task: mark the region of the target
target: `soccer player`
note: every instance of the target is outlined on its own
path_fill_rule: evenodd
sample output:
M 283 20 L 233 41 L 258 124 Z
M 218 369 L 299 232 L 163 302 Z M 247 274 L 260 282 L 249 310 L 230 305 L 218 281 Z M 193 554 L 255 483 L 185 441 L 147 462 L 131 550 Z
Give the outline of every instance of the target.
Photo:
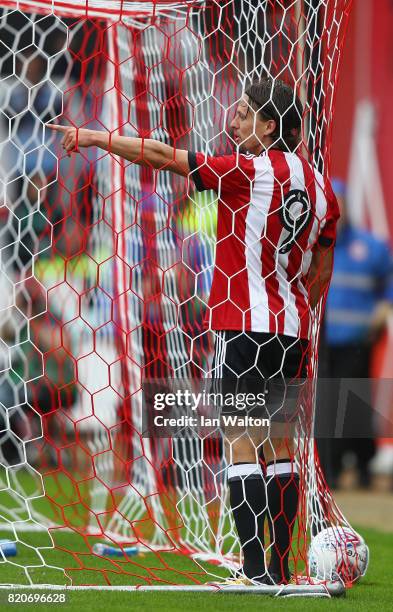
M 62 145 L 68 154 L 82 147 L 96 146 L 135 163 L 173 172 L 192 179 L 197 190 L 214 190 L 219 196 L 215 266 L 209 302 L 208 325 L 216 334 L 214 375 L 223 379 L 234 378 L 265 382 L 281 382 L 306 375 L 311 313 L 327 288 L 331 275 L 338 206 L 330 185 L 300 154 L 302 106 L 293 89 L 280 80 L 264 79 L 248 87 L 239 103 L 232 124 L 234 154 L 208 157 L 203 153 L 180 150 L 154 140 L 118 136 L 104 132 L 53 125 L 47 127 L 63 133 Z M 228 476 L 231 506 L 243 553 L 243 567 L 238 580 L 242 583 L 261 582 L 267 584 L 287 583 L 290 578 L 288 562 L 299 497 L 299 478 L 295 458 L 293 435 L 280 433 L 274 424 L 268 433 L 252 431 L 250 435 L 228 434 L 230 445 Z M 266 517 L 269 523 L 271 556 L 267 569 L 264 539 L 264 525 Z M 262 471 L 259 456 L 262 446 L 266 470 Z

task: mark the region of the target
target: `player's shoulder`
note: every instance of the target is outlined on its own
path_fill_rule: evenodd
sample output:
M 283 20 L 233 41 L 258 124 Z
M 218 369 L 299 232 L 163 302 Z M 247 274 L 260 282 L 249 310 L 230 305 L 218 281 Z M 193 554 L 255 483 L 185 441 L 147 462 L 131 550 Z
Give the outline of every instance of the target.
M 248 164 L 254 160 L 256 156 L 252 154 L 245 154 L 235 151 L 223 154 L 218 153 L 218 154 L 209 155 L 204 153 L 198 153 L 199 157 L 203 162 L 208 163 L 211 161 L 215 161 L 219 163 L 226 164 L 231 167 L 240 165 L 244 164 Z
M 305 167 L 313 170 L 309 163 L 299 151 L 286 151 L 276 148 L 269 148 L 260 158 L 266 160 L 273 167 L 275 171 L 280 171 L 280 169 L 287 173 L 289 168 L 292 173 L 303 172 Z
M 316 178 L 312 169 L 308 161 L 297 151 L 284 151 L 280 149 L 270 148 L 261 157 L 261 165 L 266 167 L 267 165 L 270 172 L 273 173 L 276 179 L 281 182 L 287 181 L 288 177 L 288 172 L 291 177 L 296 179 L 301 183 L 306 182 L 308 185 L 310 180 Z
M 277 158 L 273 150 L 269 151 L 270 150 L 264 150 L 259 156 L 253 155 L 250 158 L 256 170 L 260 173 L 269 170 L 271 170 L 274 165 L 275 161 Z
M 255 171 L 254 160 L 255 156 L 241 153 L 237 151 L 231 153 L 208 156 L 202 154 L 196 155 L 196 164 L 201 172 L 206 168 L 217 176 L 223 181 L 222 186 L 225 187 L 231 186 L 232 189 L 236 185 L 245 185 L 249 186 L 249 181 L 255 179 Z
M 240 153 L 235 153 L 233 154 L 233 158 L 237 163 L 237 165 L 242 166 L 248 166 L 255 165 L 255 160 L 259 158 L 255 155 L 250 153 L 242 153 L 238 152 Z
M 222 163 L 228 170 L 228 172 L 233 172 L 240 171 L 239 175 L 245 174 L 246 177 L 254 176 L 255 172 L 255 160 L 258 158 L 252 154 L 246 154 L 238 152 L 233 152 L 233 153 L 222 157 Z
M 336 216 L 339 216 L 339 207 L 336 196 L 333 190 L 332 186 L 331 181 L 328 177 L 323 175 L 313 163 L 307 162 L 311 169 L 314 177 L 315 185 L 321 196 L 325 198 L 327 205 L 328 209 L 334 209 Z
M 244 165 L 248 160 L 248 156 L 244 156 L 236 152 L 226 153 L 216 153 L 210 154 L 207 152 L 190 152 L 188 154 L 191 167 L 195 166 L 201 169 L 205 166 L 215 171 L 219 171 L 220 174 L 224 174 Z

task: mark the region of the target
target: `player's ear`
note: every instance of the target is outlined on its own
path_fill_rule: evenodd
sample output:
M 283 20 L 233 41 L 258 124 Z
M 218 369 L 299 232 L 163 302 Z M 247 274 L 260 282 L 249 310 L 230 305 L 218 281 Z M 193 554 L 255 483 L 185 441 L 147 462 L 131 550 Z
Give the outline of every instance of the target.
M 269 135 L 273 133 L 276 129 L 276 121 L 273 119 L 269 119 L 265 124 L 265 135 Z

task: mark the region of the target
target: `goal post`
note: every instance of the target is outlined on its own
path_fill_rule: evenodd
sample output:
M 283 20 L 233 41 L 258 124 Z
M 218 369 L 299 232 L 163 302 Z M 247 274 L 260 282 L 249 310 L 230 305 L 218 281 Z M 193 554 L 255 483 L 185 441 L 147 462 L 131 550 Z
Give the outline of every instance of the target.
M 145 381 L 186 380 L 197 389 L 211 374 L 215 338 L 208 307 L 217 238 L 217 195 L 212 191 L 197 193 L 191 180 L 147 166 L 136 165 L 98 149 L 83 149 L 69 157 L 44 124 L 56 121 L 79 128 L 101 129 L 112 135 L 148 137 L 182 150 L 199 151 L 207 155 L 228 154 L 234 145 L 229 125 L 247 83 L 264 76 L 287 81 L 303 102 L 301 151 L 325 179 L 328 175 L 334 100 L 351 0 L 294 0 L 289 2 L 237 0 L 130 1 L 72 0 L 3 0 L 0 18 L 0 107 L 2 215 L 0 276 L 2 299 L 0 397 L 0 538 L 16 544 L 16 557 L 0 551 L 5 585 L 34 586 L 217 590 L 212 584 L 240 565 L 241 549 L 229 505 L 223 432 L 174 437 L 146 436 Z M 313 392 L 304 429 L 298 432 L 299 505 L 289 560 L 296 584 L 251 588 L 268 594 L 329 596 L 342 593 L 342 586 L 310 576 L 307 554 L 310 537 L 325 527 L 348 524 L 327 489 L 312 438 Z M 307 376 L 315 379 L 322 304 L 313 313 L 313 351 Z M 271 555 L 272 541 L 264 553 Z

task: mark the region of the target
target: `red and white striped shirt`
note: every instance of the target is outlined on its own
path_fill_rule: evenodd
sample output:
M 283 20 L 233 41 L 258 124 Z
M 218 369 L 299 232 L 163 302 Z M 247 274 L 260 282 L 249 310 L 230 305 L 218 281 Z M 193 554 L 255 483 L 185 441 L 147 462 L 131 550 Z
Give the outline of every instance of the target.
M 336 233 L 336 223 L 339 216 L 338 204 L 329 182 L 300 155 L 271 149 L 259 156 L 237 154 L 207 158 L 203 153 L 189 153 L 191 176 L 198 191 L 213 189 L 219 195 L 215 268 L 209 302 L 208 324 L 210 329 L 264 332 L 305 338 L 309 336 L 310 307 L 305 277 L 310 267 L 314 247 L 317 242 L 325 246 L 333 245 Z

